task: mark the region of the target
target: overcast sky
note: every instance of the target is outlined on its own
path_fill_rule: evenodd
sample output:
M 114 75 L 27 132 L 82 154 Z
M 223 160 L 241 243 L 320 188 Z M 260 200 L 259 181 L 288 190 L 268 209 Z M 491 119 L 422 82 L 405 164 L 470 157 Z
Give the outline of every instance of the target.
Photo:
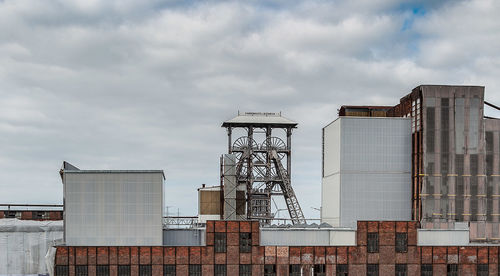
M 341 104 L 395 104 L 418 84 L 464 84 L 485 86 L 486 100 L 500 105 L 500 1 L 490 0 L 464 1 L 407 1 L 385 0 L 337 1 L 247 1 L 235 2 L 158 1 L 130 0 L 124 1 L 0 0 L 0 203 L 62 203 L 62 185 L 58 174 L 62 161 L 66 160 L 82 169 L 163 169 L 166 174 L 166 205 L 183 215 L 196 215 L 197 188 L 203 183 L 216 186 L 219 182 L 219 156 L 227 150 L 226 132 L 220 126 L 222 121 L 232 118 L 240 111 L 281 111 L 283 115 L 300 123 L 293 136 L 292 182 L 306 217 L 318 217 L 319 213 L 310 207 L 320 208 L 321 158 L 321 128 L 336 118 L 337 110 Z M 488 115 L 500 115 L 486 108 Z

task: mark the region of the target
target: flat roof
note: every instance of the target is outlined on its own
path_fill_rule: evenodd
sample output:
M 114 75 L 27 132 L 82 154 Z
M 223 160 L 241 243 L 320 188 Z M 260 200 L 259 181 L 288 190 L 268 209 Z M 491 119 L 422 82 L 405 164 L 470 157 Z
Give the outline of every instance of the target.
M 296 127 L 298 123 L 291 120 L 281 115 L 281 112 L 277 113 L 273 112 L 249 112 L 239 113 L 238 111 L 238 116 L 231 119 L 223 122 L 222 127 L 237 127 L 253 125 L 256 126 L 265 126 L 288 127 Z
M 165 179 L 165 175 L 163 170 L 64 170 L 64 173 L 111 173 L 160 173 L 162 174 L 164 179 Z

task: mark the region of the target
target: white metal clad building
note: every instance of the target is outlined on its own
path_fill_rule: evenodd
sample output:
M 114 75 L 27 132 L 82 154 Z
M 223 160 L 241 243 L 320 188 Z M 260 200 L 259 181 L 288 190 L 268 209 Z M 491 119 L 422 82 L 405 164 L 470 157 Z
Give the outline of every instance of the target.
M 97 171 L 91 170 L 65 169 L 62 174 L 64 187 L 64 225 L 65 243 L 69 246 L 85 246 L 100 245 L 127 246 L 142 245 L 147 246 L 162 245 L 162 227 L 163 185 L 164 175 L 162 170 L 124 171 Z
M 336 226 L 356 228 L 356 220 L 411 220 L 411 136 L 410 119 L 386 117 L 341 117 L 323 128 L 323 168 L 322 191 L 322 208 L 321 215 L 322 221 Z

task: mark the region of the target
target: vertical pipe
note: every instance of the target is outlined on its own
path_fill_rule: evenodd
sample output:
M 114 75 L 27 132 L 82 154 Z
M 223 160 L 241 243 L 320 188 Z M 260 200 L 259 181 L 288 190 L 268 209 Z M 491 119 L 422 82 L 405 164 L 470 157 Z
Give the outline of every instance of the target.
M 230 127 L 227 128 L 228 138 L 228 153 L 231 154 L 232 152 L 232 128 Z

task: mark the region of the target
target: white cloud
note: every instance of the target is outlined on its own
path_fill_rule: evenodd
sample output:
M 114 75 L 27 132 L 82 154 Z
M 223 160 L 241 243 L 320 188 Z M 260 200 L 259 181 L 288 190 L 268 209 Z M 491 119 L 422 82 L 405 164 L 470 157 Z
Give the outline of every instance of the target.
M 494 1 L 448 1 L 437 4 L 433 1 L 340 1 L 210 2 L 196 3 L 144 1 L 0 1 L 0 144 L 0 202 L 61 203 L 62 191 L 57 172 L 63 159 L 87 169 L 165 169 L 167 176 L 167 205 L 180 207 L 182 214 L 195 214 L 196 189 L 201 183 L 218 184 L 218 156 L 226 150 L 226 134 L 219 124 L 240 111 L 282 111 L 284 115 L 300 123 L 294 135 L 293 180 L 305 214 L 318 215 L 310 206 L 316 207 L 320 197 L 321 128 L 336 117 L 336 109 L 342 104 L 394 104 L 415 86 L 422 83 L 486 85 L 486 99 L 500 104 L 498 76 L 500 72 L 498 4 Z M 415 15 L 416 8 L 426 12 Z

